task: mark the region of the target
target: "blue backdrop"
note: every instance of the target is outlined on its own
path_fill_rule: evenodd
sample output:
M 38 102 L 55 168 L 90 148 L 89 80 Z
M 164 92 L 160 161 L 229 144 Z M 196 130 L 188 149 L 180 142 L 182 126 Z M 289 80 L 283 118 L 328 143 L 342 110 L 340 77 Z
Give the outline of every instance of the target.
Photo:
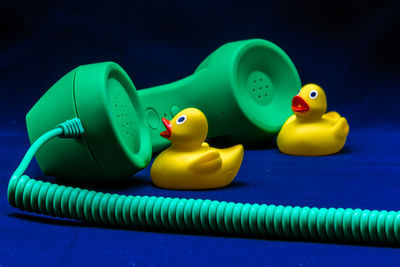
M 372 264 L 400 263 L 400 255 L 397 248 L 356 244 L 332 244 L 200 235 L 115 229 L 89 226 L 83 223 L 26 213 L 10 207 L 6 198 L 6 189 L 9 177 L 29 146 L 25 128 L 25 114 L 47 89 L 66 73 L 79 65 L 110 60 L 118 63 L 128 72 L 137 88 L 145 88 L 177 80 L 191 74 L 199 63 L 211 52 L 226 42 L 252 38 L 262 38 L 272 41 L 285 50 L 295 63 L 303 83 L 316 82 L 324 88 L 328 99 L 328 110 L 336 110 L 349 120 L 350 132 L 346 146 L 340 154 L 326 157 L 296 157 L 280 154 L 276 148 L 264 150 L 247 150 L 242 167 L 234 183 L 227 188 L 208 191 L 172 191 L 155 188 L 150 184 L 149 167 L 133 177 L 129 183 L 113 187 L 95 188 L 101 191 L 129 194 L 200 198 L 241 202 L 324 207 L 339 207 L 399 210 L 400 166 L 399 84 L 400 64 L 400 5 L 399 1 L 302 1 L 287 0 L 275 1 L 103 1 L 15 1 L 0 8 L 0 88 L 2 95 L 0 102 L 0 201 L 0 267 L 25 263 L 64 265 L 212 265 L 304 265 Z M 28 171 L 31 177 L 43 176 L 34 162 Z

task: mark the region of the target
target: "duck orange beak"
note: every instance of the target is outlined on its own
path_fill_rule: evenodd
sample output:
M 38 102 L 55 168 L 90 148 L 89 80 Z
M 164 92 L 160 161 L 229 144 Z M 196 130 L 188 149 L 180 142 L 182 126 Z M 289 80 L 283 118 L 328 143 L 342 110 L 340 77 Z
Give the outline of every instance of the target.
M 309 111 L 310 108 L 307 102 L 301 97 L 297 95 L 292 99 L 292 110 L 295 112 L 305 112 Z
M 168 139 L 170 139 L 172 132 L 171 122 L 168 120 L 164 118 L 162 118 L 162 121 L 166 129 L 166 131 L 161 132 L 160 135 L 165 138 Z

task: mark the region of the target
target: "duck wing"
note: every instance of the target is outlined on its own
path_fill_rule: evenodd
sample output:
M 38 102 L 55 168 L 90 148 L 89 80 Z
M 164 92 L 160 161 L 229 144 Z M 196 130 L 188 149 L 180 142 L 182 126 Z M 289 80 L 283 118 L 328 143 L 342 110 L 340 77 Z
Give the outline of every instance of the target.
M 202 172 L 210 172 L 218 170 L 222 165 L 222 159 L 220 153 L 215 149 L 211 149 L 203 153 L 192 161 L 190 164 L 190 168 L 195 171 Z

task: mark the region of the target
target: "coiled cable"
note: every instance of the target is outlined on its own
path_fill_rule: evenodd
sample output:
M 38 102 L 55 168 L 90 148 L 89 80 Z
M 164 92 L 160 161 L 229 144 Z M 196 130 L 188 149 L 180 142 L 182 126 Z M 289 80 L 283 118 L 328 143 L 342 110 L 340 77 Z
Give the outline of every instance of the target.
M 385 211 L 353 209 L 318 208 L 247 204 L 219 201 L 140 196 L 129 196 L 97 192 L 34 180 L 25 175 L 22 175 L 37 149 L 51 138 L 69 135 L 63 131 L 71 126 L 73 130 L 69 130 L 75 138 L 84 132 L 78 119 L 68 123 L 68 126 L 54 129 L 40 137 L 31 147 L 10 180 L 8 191 L 8 200 L 11 205 L 20 209 L 44 214 L 57 217 L 62 217 L 100 224 L 128 227 L 159 229 L 168 229 L 176 231 L 191 231 L 208 232 L 304 240 L 327 241 L 349 241 L 400 244 L 400 211 Z

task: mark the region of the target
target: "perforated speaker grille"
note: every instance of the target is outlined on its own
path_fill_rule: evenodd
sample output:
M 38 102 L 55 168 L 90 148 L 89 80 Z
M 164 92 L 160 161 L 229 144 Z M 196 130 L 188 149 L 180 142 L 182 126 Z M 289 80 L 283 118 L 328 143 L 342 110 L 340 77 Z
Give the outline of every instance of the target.
M 119 82 L 119 81 L 111 77 L 108 81 L 109 95 L 110 106 L 115 122 L 115 126 L 117 126 L 122 137 L 124 142 L 131 148 L 134 153 L 138 151 L 140 139 L 136 124 L 137 114 L 127 93 Z

